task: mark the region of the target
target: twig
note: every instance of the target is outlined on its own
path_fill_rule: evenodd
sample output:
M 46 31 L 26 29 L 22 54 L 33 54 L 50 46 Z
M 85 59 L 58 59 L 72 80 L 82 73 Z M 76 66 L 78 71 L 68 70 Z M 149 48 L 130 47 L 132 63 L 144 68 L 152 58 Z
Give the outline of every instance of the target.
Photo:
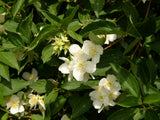
M 136 48 L 130 58 L 131 60 L 137 51 L 141 43 L 141 41 L 140 39 Z
M 148 5 L 147 12 L 146 11 L 145 20 L 147 18 L 150 10 L 151 0 L 150 0 Z
M 111 47 L 116 44 L 120 41 L 126 37 L 125 35 L 123 36 L 119 39 L 113 43 L 104 48 L 104 50 L 105 50 Z

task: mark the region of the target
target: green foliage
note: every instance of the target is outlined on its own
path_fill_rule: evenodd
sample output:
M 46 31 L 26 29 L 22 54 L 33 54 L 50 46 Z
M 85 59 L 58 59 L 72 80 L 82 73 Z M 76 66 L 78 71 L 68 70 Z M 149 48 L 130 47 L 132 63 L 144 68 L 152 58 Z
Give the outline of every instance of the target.
M 159 73 L 160 69 L 160 19 L 159 14 L 160 2 L 157 0 L 147 0 L 143 4 L 144 0 L 45 0 L 0 0 L 0 120 L 30 120 L 59 120 L 66 114 L 69 120 L 89 120 L 93 119 L 106 120 L 160 120 L 160 112 L 159 108 L 160 102 L 160 77 Z M 78 47 L 73 48 L 76 50 L 70 50 L 70 45 L 76 44 L 83 48 L 84 40 L 88 40 L 97 45 L 103 47 L 103 54 L 98 55 L 96 51 L 93 46 L 87 46 L 90 51 L 88 59 L 80 64 L 78 56 L 75 60 L 75 56 L 81 55 L 88 51 L 80 50 L 77 52 Z M 110 90 L 104 92 L 109 96 L 99 96 L 103 88 L 99 84 L 100 80 L 105 79 L 110 74 L 115 75 L 117 83 L 121 86 L 117 92 L 113 89 L 112 94 L 108 94 Z M 10 108 L 17 104 L 8 104 L 9 102 L 16 103 L 24 109 L 24 114 L 20 112 L 14 115 Z M 101 58 L 96 64 L 96 68 L 95 72 L 91 72 L 92 65 L 88 64 L 94 61 L 92 57 Z M 86 82 L 77 80 L 75 76 L 82 77 L 89 79 Z M 99 92 L 95 98 L 91 99 L 91 91 Z M 10 98 L 17 96 L 16 101 Z M 36 71 L 30 71 L 33 67 Z M 103 97 L 109 98 L 103 101 Z M 111 84 L 106 83 L 104 87 Z M 112 35 L 117 35 L 114 39 Z M 75 54 L 70 52 L 76 52 Z

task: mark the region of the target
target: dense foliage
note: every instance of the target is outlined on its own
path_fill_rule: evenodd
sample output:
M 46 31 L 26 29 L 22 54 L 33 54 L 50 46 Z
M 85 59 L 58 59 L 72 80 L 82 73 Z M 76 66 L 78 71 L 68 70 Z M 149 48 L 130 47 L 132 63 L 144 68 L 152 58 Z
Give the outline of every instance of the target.
M 159 14 L 160 4 L 160 0 L 0 0 L 0 120 L 14 120 L 18 119 L 25 120 L 69 120 L 138 120 L 159 120 L 160 118 L 160 52 L 160 18 Z

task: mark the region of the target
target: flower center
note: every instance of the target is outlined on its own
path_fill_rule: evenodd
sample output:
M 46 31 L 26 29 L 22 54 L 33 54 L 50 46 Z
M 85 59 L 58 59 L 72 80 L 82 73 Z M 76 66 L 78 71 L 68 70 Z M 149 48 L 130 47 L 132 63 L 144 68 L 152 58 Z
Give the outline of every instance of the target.
M 109 87 L 113 86 L 112 85 L 112 81 L 111 83 L 110 81 L 105 84 Z
M 18 102 L 15 101 L 11 103 L 11 107 L 16 108 L 18 106 Z
M 91 48 L 90 46 L 90 52 L 91 56 L 95 56 L 97 53 L 96 49 L 92 46 Z
M 34 81 L 35 79 L 34 75 L 31 74 L 29 77 L 30 82 L 31 81 Z
M 30 100 L 30 103 L 33 105 L 37 105 L 38 99 L 37 101 L 37 97 L 33 96 Z

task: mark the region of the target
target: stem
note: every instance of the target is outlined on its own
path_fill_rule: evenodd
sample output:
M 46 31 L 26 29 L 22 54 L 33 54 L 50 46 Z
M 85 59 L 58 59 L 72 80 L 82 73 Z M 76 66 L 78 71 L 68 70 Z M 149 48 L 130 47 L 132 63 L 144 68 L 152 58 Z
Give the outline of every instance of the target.
M 119 39 L 113 43 L 104 48 L 104 50 L 105 50 L 111 47 L 116 44 L 124 38 L 127 37 L 125 35 L 123 36 Z
M 150 0 L 148 5 L 147 12 L 146 11 L 145 20 L 147 18 L 150 10 L 151 0 Z

